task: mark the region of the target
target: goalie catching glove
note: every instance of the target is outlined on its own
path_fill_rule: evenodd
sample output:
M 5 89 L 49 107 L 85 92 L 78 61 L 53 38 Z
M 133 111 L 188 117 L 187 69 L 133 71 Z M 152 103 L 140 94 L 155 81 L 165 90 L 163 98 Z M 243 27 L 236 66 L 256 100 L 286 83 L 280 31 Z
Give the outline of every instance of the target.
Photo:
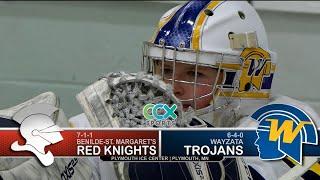
M 193 110 L 191 108 L 186 112 L 183 111 L 181 102 L 174 96 L 171 86 L 160 80 L 155 76 L 143 73 L 129 73 L 122 72 L 118 73 L 110 73 L 88 87 L 76 96 L 83 109 L 87 117 L 91 127 L 112 127 L 116 128 L 123 127 L 147 127 L 146 120 L 142 113 L 143 106 L 150 103 L 155 104 L 160 103 L 170 105 L 176 104 L 177 108 L 175 112 L 177 115 L 175 127 L 206 127 L 210 125 L 204 121 L 194 116 Z M 204 179 L 218 179 L 235 176 L 235 179 L 252 179 L 251 175 L 247 166 L 241 158 L 230 158 L 215 162 L 210 163 L 202 162 L 195 162 L 179 163 L 175 162 L 159 163 L 132 162 L 128 163 L 118 162 L 99 162 L 100 168 L 104 170 L 100 176 L 104 179 L 117 179 L 121 180 L 144 179 L 193 179 L 197 180 Z M 236 177 L 233 173 L 237 173 Z

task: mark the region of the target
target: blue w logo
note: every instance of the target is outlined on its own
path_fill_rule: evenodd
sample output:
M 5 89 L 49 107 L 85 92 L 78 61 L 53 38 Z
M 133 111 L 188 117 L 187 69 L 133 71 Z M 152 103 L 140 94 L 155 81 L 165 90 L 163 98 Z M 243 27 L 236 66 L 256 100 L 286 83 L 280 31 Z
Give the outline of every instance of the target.
M 264 160 L 275 160 L 280 159 L 287 155 L 297 162 L 297 163 L 302 164 L 302 143 L 318 145 L 317 139 L 318 140 L 317 132 L 316 128 L 311 119 L 305 112 L 298 108 L 290 105 L 280 104 L 271 104 L 258 109 L 251 117 L 259 122 L 257 133 L 258 137 L 255 144 L 258 148 L 260 158 Z

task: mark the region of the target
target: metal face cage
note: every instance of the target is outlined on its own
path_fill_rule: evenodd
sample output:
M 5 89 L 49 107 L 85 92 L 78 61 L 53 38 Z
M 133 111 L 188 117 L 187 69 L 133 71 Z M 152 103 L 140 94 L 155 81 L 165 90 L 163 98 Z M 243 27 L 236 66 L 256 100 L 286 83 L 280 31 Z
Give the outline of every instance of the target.
M 183 48 L 169 47 L 148 42 L 144 42 L 143 47 L 143 56 L 141 64 L 142 71 L 160 76 L 163 81 L 171 84 L 174 90 L 178 86 L 182 86 L 189 91 L 192 87 L 192 93 L 189 92 L 189 97 L 183 96 L 179 97 L 179 93 L 175 93 L 182 103 L 182 104 L 191 106 L 195 110 L 204 108 L 202 106 L 201 100 L 210 99 L 210 104 L 211 111 L 217 108 L 222 108 L 217 106 L 213 109 L 213 104 L 220 93 L 219 89 L 221 88 L 223 83 L 225 80 L 223 66 L 224 63 L 239 61 L 239 56 L 213 52 L 208 52 Z M 203 79 L 202 75 L 206 75 L 207 79 Z M 181 74 L 176 70 L 186 72 Z

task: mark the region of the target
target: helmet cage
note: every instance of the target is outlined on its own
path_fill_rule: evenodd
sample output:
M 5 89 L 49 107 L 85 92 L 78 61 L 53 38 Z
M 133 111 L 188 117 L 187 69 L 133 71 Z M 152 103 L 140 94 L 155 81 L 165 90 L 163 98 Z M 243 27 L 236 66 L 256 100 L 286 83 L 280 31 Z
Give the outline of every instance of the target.
M 240 65 L 241 63 L 238 55 L 227 54 L 223 53 L 195 50 L 181 47 L 164 46 L 164 43 L 160 44 L 160 45 L 149 42 L 143 42 L 143 56 L 141 66 L 142 70 L 148 73 L 152 73 L 154 75 L 160 75 L 155 73 L 156 71 L 155 69 L 156 63 L 161 63 L 161 69 L 160 76 L 162 80 L 171 82 L 173 89 L 176 83 L 181 83 L 192 84 L 193 88 L 193 94 L 192 98 L 184 99 L 180 99 L 181 103 L 192 102 L 192 108 L 197 109 L 197 100 L 210 96 L 212 96 L 212 102 L 206 111 L 206 112 L 221 108 L 227 105 L 230 101 L 226 100 L 224 104 L 220 105 L 214 104 L 217 98 L 223 96 L 223 92 L 219 90 L 225 80 L 225 76 L 221 77 L 224 65 L 229 64 Z M 183 80 L 175 78 L 176 70 L 176 64 L 179 63 L 190 65 L 194 65 L 194 79 L 190 80 Z M 204 83 L 198 81 L 198 69 L 200 66 L 213 68 L 217 70 L 217 75 L 214 79 L 212 83 Z M 196 92 L 198 86 L 208 86 L 212 88 L 210 92 L 206 94 L 201 95 L 197 97 Z M 164 71 L 164 67 L 166 62 L 172 63 L 172 74 L 169 78 Z M 228 96 L 227 100 L 228 99 L 233 96 L 231 92 L 231 96 Z M 219 82 L 219 78 L 223 78 L 221 82 Z M 234 88 L 232 92 L 236 90 Z

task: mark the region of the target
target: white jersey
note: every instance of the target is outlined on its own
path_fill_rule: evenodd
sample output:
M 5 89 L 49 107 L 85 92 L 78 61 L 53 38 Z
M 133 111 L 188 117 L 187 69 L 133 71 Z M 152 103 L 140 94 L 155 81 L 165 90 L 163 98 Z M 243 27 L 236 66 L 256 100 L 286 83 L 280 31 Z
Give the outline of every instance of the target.
M 279 179 L 281 177 L 285 174 L 291 171 L 295 165 L 293 162 L 286 158 L 284 160 L 270 161 L 263 161 L 257 157 L 247 157 L 243 158 L 246 163 L 249 167 L 254 169 L 259 175 L 266 179 L 275 180 Z M 294 105 L 302 109 L 314 120 L 317 127 L 320 127 L 320 119 L 316 112 L 309 106 L 304 103 L 298 101 L 285 96 L 280 96 L 275 98 L 270 102 L 275 103 L 285 103 Z M 117 174 L 115 170 L 114 166 L 112 162 L 107 162 L 103 161 L 97 158 L 93 161 L 100 170 L 101 179 L 117 179 Z M 71 124 L 75 127 L 90 127 L 90 124 L 84 113 L 78 115 L 73 117 L 69 120 Z M 257 127 L 257 122 L 252 120 L 248 118 L 244 118 L 239 121 L 239 127 Z M 318 169 L 313 167 L 305 173 L 300 175 L 298 179 L 302 179 L 301 176 L 307 179 L 310 177 L 315 177 L 316 175 L 319 179 L 320 172 L 315 169 Z M 319 167 L 318 162 L 314 165 Z

